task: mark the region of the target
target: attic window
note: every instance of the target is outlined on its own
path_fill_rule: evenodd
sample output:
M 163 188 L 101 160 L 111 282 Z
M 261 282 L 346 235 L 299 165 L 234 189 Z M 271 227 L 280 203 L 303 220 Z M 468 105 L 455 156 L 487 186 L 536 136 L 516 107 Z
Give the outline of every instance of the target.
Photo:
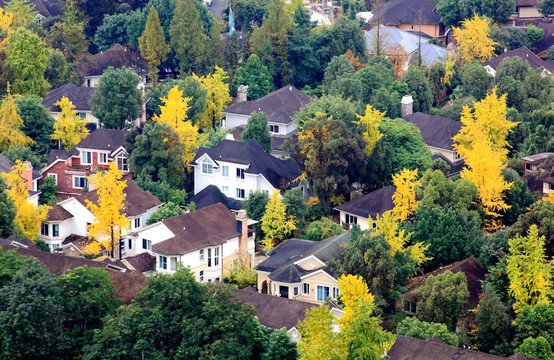
M 316 267 L 316 263 L 312 261 L 310 264 L 310 266 L 312 269 Z
M 202 161 L 202 173 L 207 174 L 213 174 L 213 165 L 211 161 L 207 158 Z

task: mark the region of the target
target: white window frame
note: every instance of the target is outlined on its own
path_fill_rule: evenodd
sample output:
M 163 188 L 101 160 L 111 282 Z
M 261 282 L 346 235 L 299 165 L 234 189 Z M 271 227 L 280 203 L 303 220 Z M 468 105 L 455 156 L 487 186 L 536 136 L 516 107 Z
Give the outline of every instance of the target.
M 278 125 L 269 125 L 270 129 L 270 132 L 274 134 L 279 134 L 280 132 L 280 126 Z
M 147 240 L 149 239 L 142 238 L 142 249 L 145 250 L 152 250 L 152 240 Z M 146 248 L 144 247 L 145 243 L 146 241 Z
M 56 173 L 47 173 L 46 176 L 49 177 L 53 177 L 55 180 L 55 184 L 58 185 L 58 174 Z
M 348 214 L 345 214 L 345 223 L 348 224 L 357 224 L 358 222 L 357 216 Z
M 236 179 L 240 180 L 244 180 L 245 179 L 244 170 L 246 169 L 240 168 L 236 168 Z
M 170 270 L 175 271 L 177 270 L 177 257 L 169 257 L 169 266 Z
M 244 189 L 236 188 L 236 197 L 240 199 L 244 199 L 245 197 L 245 191 Z
M 41 235 L 45 236 L 49 236 L 49 227 L 50 227 L 48 223 L 41 223 L 41 227 L 40 231 Z
M 202 261 L 204 260 L 204 249 L 200 249 L 199 252 L 199 260 Z
M 108 153 L 103 152 L 99 152 L 98 155 L 98 164 L 104 164 L 104 165 L 108 164 Z M 105 161 L 103 159 L 104 157 Z
M 229 177 L 229 166 L 227 165 L 223 165 L 222 168 L 222 176 L 225 177 Z
M 222 192 L 225 193 L 229 193 L 229 186 L 222 186 Z
M 128 160 L 126 156 L 126 155 L 122 152 L 116 156 L 116 164 L 118 168 L 119 171 L 126 172 L 128 171 Z M 120 164 L 119 159 L 121 159 L 121 167 L 120 169 Z
M 81 159 L 81 164 L 84 165 L 92 165 L 93 161 L 93 156 L 92 151 L 81 151 L 80 157 Z M 86 156 L 87 158 L 86 160 L 90 160 L 85 162 L 85 154 L 89 154 L 89 156 Z
M 77 175 L 73 175 L 72 178 L 72 184 L 74 189 L 84 189 L 82 188 L 88 187 L 88 181 L 86 176 Z M 77 178 L 81 178 L 84 179 L 84 186 L 75 186 L 76 184 L 75 182 Z
M 60 238 L 60 224 L 56 223 L 57 224 L 52 224 L 52 237 L 58 238 L 59 236 Z M 56 231 L 54 230 L 57 226 L 57 234 L 56 236 Z
M 78 116 L 82 119 L 87 119 L 87 113 L 85 112 L 78 112 Z
M 141 226 L 141 219 L 142 218 L 138 217 L 134 219 L 134 226 L 135 230 L 136 228 L 140 228 Z
M 159 263 L 159 268 L 166 270 L 167 270 L 168 260 L 167 262 L 167 257 L 162 255 L 159 255 L 159 259 L 158 257 Z
M 213 266 L 219 266 L 220 261 L 220 247 L 215 247 L 214 250 L 214 259 Z
M 202 174 L 211 175 L 213 175 L 213 163 L 210 159 L 206 158 L 201 162 L 202 170 Z
M 204 282 L 205 278 L 205 274 L 204 270 L 200 270 L 202 271 L 199 271 L 199 282 Z
M 302 294 L 305 295 L 310 295 L 310 284 L 308 283 L 303 283 L 302 288 Z M 306 291 L 307 288 L 307 293 Z

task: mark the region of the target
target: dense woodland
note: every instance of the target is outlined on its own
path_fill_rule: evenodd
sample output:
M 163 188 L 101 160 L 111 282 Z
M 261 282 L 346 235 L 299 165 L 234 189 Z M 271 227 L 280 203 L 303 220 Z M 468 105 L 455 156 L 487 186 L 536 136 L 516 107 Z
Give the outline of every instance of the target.
M 417 55 L 406 65 L 397 51 L 391 56 L 386 38 L 375 36 L 370 55 L 363 35 L 369 26 L 355 17 L 356 12 L 372 10 L 379 1 L 341 0 L 332 25 L 315 26 L 301 0 L 231 0 L 222 16 L 214 18 L 204 3 L 194 0 L 56 0 L 61 14 L 36 23 L 36 10 L 24 0 L 9 0 L 0 12 L 0 152 L 18 165 L 0 181 L 0 239 L 13 235 L 37 241 L 38 231 L 49 207 L 58 201 L 56 184 L 49 180 L 41 186 L 41 204 L 37 209 L 25 201 L 21 162 L 28 161 L 38 170 L 46 163 L 51 149 L 70 149 L 90 132 L 67 99 L 58 103 L 63 112 L 56 122 L 40 102 L 48 91 L 69 83 L 83 85 L 80 65 L 93 54 L 121 43 L 142 56 L 148 66 L 106 70 L 96 88 L 90 107 L 103 128 L 127 129 L 126 148 L 136 183 L 166 203 L 150 221 L 154 222 L 179 214 L 194 185 L 189 165 L 199 147 L 214 147 L 228 134 L 219 127 L 222 110 L 233 102 L 239 85 L 248 85 L 248 99 L 256 99 L 289 84 L 317 98 L 294 115 L 299 130 L 297 140 L 287 140 L 283 147 L 298 164 L 314 195 L 305 200 L 299 188 L 270 194 L 253 192 L 244 203 L 250 218 L 261 221 L 256 230 L 258 240 L 267 250 L 292 236 L 318 241 L 343 232 L 332 207 L 386 185 L 395 185 L 394 209 L 377 218 L 376 230 L 352 229 L 352 240 L 331 266 L 340 275 L 341 304 L 347 313 L 340 321 L 340 332 L 332 331 L 333 319 L 324 306 L 310 312 L 299 328 L 304 338 L 294 345 L 284 330 L 273 332 L 259 324 L 252 307 L 232 300 L 231 287 L 257 283 L 251 269 L 235 269 L 225 284 L 198 284 L 188 270 L 152 277 L 129 305 L 114 296 L 107 271 L 82 267 L 55 278 L 38 260 L 24 258 L 11 251 L 0 253 L 0 359 L 378 359 L 399 334 L 422 339 L 437 335 L 447 344 L 508 356 L 517 351 L 542 359 L 554 359 L 554 194 L 544 198 L 530 192 L 525 180 L 523 156 L 554 151 L 554 91 L 552 76 L 544 76 L 517 57 L 504 59 L 493 78 L 479 63 L 520 46 L 532 47 L 545 35 L 537 28 L 498 27 L 515 11 L 515 0 L 432 1 L 456 40 L 456 55 L 425 68 Z M 412 95 L 414 111 L 443 116 L 462 123 L 455 150 L 465 158 L 466 167 L 459 175 L 449 176 L 450 166 L 442 159 L 433 159 L 417 127 L 401 119 L 401 97 Z M 408 317 L 395 307 L 401 296 L 421 275 L 472 256 L 488 269 L 480 301 L 469 314 L 461 309 L 467 294 L 467 278 L 448 271 L 421 286 L 417 317 Z M 262 112 L 252 115 L 240 140 L 256 139 L 266 150 L 272 149 L 267 116 Z M 552 156 L 539 167 L 538 178 L 554 176 Z M 542 0 L 539 7 L 545 17 L 554 13 L 553 0 Z M 131 122 L 141 116 L 144 100 L 146 123 L 133 129 Z M 146 75 L 151 85 L 142 93 L 138 87 Z M 554 48 L 549 49 L 546 61 L 554 60 Z M 228 29 L 231 15 L 235 29 Z

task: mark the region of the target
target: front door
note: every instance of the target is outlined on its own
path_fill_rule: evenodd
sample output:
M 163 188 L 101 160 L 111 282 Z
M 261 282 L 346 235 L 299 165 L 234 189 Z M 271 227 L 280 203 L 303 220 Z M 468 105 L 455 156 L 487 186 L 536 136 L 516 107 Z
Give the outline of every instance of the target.
M 279 286 L 279 290 L 280 294 L 281 297 L 288 298 L 289 296 L 289 288 L 286 286 Z

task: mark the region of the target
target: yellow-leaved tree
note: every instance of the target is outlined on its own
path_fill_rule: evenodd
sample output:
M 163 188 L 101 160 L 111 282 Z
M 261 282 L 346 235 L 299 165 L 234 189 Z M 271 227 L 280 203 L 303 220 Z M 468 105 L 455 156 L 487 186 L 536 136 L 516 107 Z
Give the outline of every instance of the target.
M 343 305 L 344 315 L 339 319 L 339 323 L 342 329 L 346 324 L 352 320 L 355 311 L 360 306 L 362 302 L 368 305 L 373 309 L 374 296 L 370 293 L 366 283 L 361 276 L 349 275 L 343 275 L 338 280 L 340 298 Z
M 74 111 L 75 107 L 66 96 L 64 96 L 53 105 L 60 106 L 61 112 L 54 124 L 54 130 L 51 136 L 52 139 L 60 142 L 66 150 L 70 149 L 76 145 L 82 140 L 88 136 L 89 131 L 86 127 L 87 120 L 82 118 Z
M 509 240 L 509 255 L 507 261 L 507 272 L 510 283 L 509 287 L 509 291 L 515 300 L 513 307 L 516 313 L 521 312 L 526 305 L 532 307 L 541 302 L 550 303 L 550 297 L 554 296 L 553 281 L 554 261 L 547 259 L 544 248 L 545 242 L 545 236 L 539 236 L 537 225 L 532 225 L 528 231 L 527 237 L 516 236 L 515 238 Z
M 448 56 L 447 61 L 446 59 L 444 63 L 445 65 L 445 72 L 443 77 L 441 81 L 444 86 L 446 86 L 450 85 L 450 84 L 455 72 L 454 68 L 455 66 L 455 60 L 450 56 Z
M 192 121 L 188 120 L 186 114 L 189 108 L 188 104 L 191 99 L 190 97 L 183 97 L 183 91 L 179 90 L 176 84 L 168 93 L 167 98 L 160 98 L 164 105 L 160 105 L 161 113 L 159 116 L 155 115 L 153 119 L 161 123 L 165 123 L 170 125 L 176 130 L 183 145 L 184 150 L 183 155 L 183 160 L 187 166 L 193 159 L 197 150 L 200 145 L 200 140 L 198 131 L 198 127 L 192 124 Z
M 393 201 L 394 205 L 393 212 L 399 222 L 406 221 L 414 212 L 418 205 L 415 190 L 417 186 L 421 187 L 421 183 L 418 179 L 417 169 L 413 170 L 404 169 L 400 173 L 392 176 L 394 185 L 397 189 L 393 195 Z
M 228 78 L 225 71 L 216 65 L 214 73 L 201 77 L 199 77 L 194 74 L 193 75 L 207 91 L 207 97 L 206 106 L 201 121 L 202 127 L 207 128 L 215 127 L 219 122 L 222 116 L 221 112 L 230 101 L 231 99 L 229 93 L 229 85 L 225 82 Z
M 11 27 L 13 20 L 13 14 L 8 12 L 5 12 L 1 7 L 0 10 L 0 49 L 6 45 L 7 37 L 8 39 L 9 35 L 13 30 Z
M 334 318 L 327 306 L 322 305 L 318 307 L 314 307 L 306 311 L 306 316 L 304 320 L 298 324 L 298 329 L 302 337 L 298 343 L 298 351 L 300 356 L 299 360 L 347 360 L 346 351 L 340 333 L 335 331 L 334 326 Z
M 24 132 L 20 130 L 24 125 L 22 118 L 18 113 L 18 107 L 13 96 L 10 91 L 10 87 L 8 82 L 7 91 L 7 95 L 0 108 L 0 152 L 4 152 L 13 146 L 20 145 L 26 147 L 34 142 L 32 139 L 26 136 Z
M 453 27 L 453 35 L 458 45 L 458 53 L 462 59 L 466 62 L 478 61 L 481 62 L 491 59 L 494 55 L 494 48 L 497 43 L 490 38 L 490 24 L 488 19 L 484 17 L 480 18 L 477 14 L 474 14 L 473 18 L 462 20 L 462 27 Z
M 261 220 L 261 226 L 262 230 L 265 234 L 262 244 L 266 247 L 266 250 L 271 250 L 276 245 L 282 241 L 285 237 L 289 235 L 292 230 L 296 229 L 296 224 L 297 222 L 295 218 L 286 214 L 286 206 L 282 201 L 280 197 L 280 191 L 276 189 L 273 193 L 268 203 L 264 214 Z
M 128 229 L 129 223 L 123 210 L 125 197 L 124 192 L 126 185 L 126 180 L 122 180 L 122 175 L 117 168 L 116 163 L 110 162 L 108 170 L 102 173 L 98 173 L 89 179 L 93 184 L 97 193 L 97 203 L 94 203 L 87 199 L 86 202 L 87 207 L 92 213 L 94 217 L 93 223 L 88 227 L 89 233 L 89 238 L 95 240 L 85 248 L 85 252 L 95 254 L 99 253 L 103 249 L 107 249 L 113 258 L 118 249 L 117 245 L 122 235 L 122 231 Z
M 385 112 L 381 112 L 370 105 L 366 105 L 364 116 L 358 115 L 359 120 L 354 122 L 356 124 L 361 127 L 363 139 L 365 140 L 366 144 L 365 151 L 368 156 L 371 156 L 375 147 L 376 143 L 380 140 L 383 135 L 379 130 L 379 126 L 385 115 Z
M 12 167 L 10 172 L 4 174 L 6 181 L 8 195 L 10 196 L 17 210 L 15 221 L 16 226 L 23 231 L 24 235 L 34 242 L 36 242 L 41 223 L 46 220 L 50 207 L 46 205 L 41 205 L 37 207 L 28 201 L 29 196 L 27 180 L 24 173 L 29 170 L 28 166 L 17 159 L 16 164 Z

